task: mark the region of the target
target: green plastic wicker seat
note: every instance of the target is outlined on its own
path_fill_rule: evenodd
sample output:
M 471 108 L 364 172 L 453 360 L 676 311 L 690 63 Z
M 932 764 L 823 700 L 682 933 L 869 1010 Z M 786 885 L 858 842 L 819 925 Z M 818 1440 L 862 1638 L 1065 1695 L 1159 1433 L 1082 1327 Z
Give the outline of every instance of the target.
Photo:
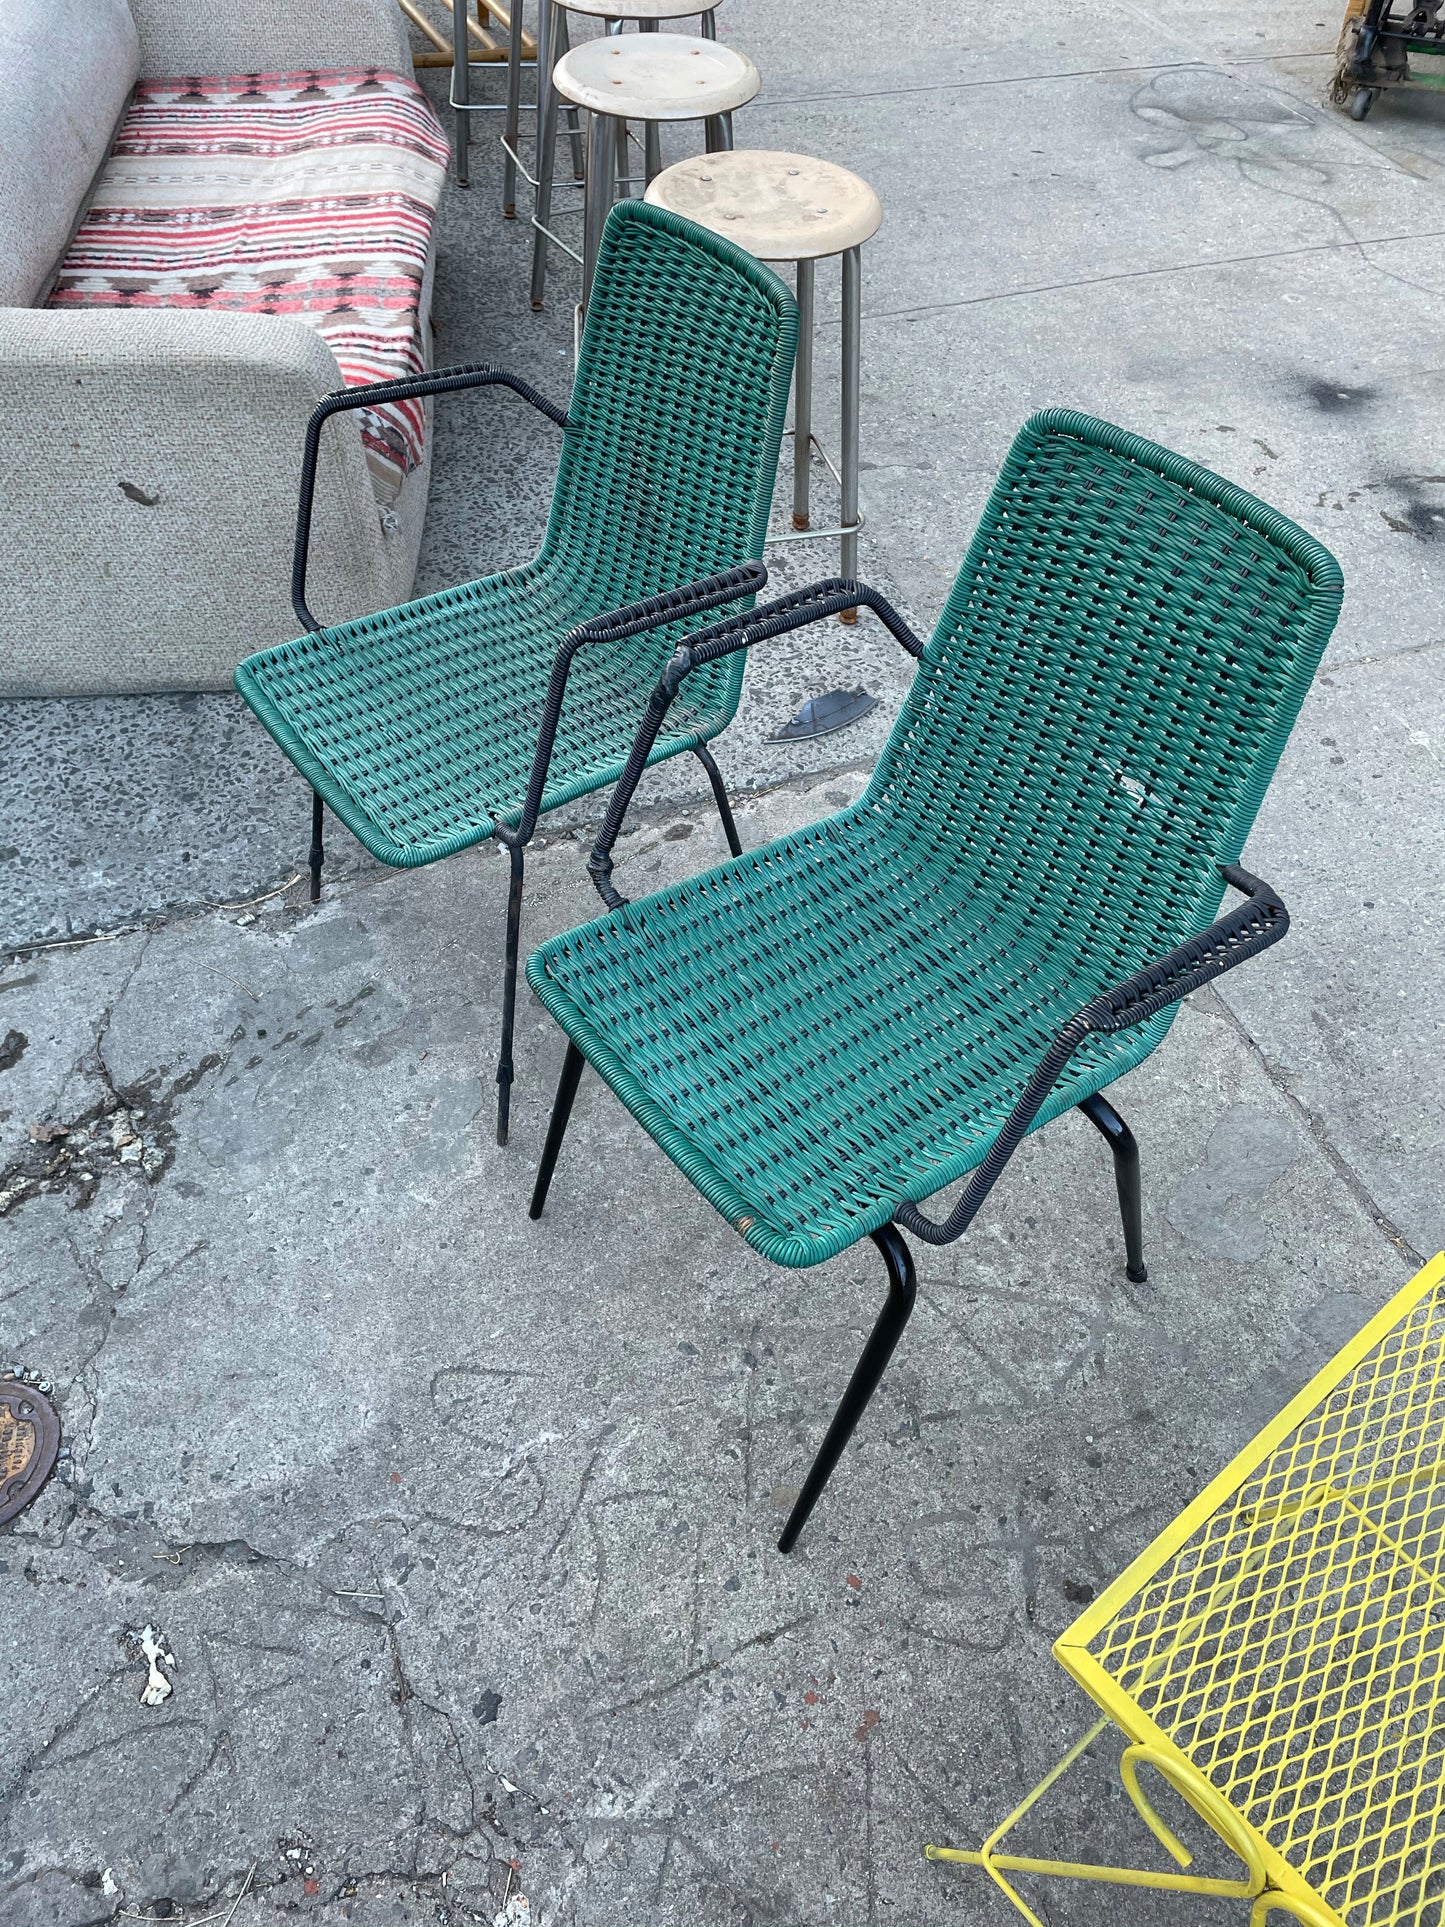
M 632 200 L 614 209 L 604 235 L 571 400 L 565 415 L 518 378 L 484 366 L 342 391 L 319 405 L 308 428 L 292 599 L 308 634 L 250 657 L 236 669 L 236 687 L 313 789 L 312 899 L 320 894 L 323 801 L 382 862 L 412 868 L 499 835 L 512 859 L 499 1085 L 498 1141 L 506 1142 L 524 853 L 539 814 L 616 782 L 659 672 L 679 637 L 708 609 L 747 607 L 756 589 L 796 342 L 796 303 L 776 275 L 740 249 L 681 218 Z M 331 413 L 484 385 L 510 386 L 565 430 L 546 538 L 532 563 L 335 627 L 320 627 L 305 604 L 306 561 L 320 429 Z M 693 750 L 708 771 L 731 848 L 739 848 L 721 778 L 705 745 L 732 719 L 740 696 L 742 657 L 705 671 L 654 742 L 651 761 Z
M 930 643 L 924 648 L 883 600 L 858 582 L 829 582 L 689 635 L 659 685 L 591 862 L 610 914 L 544 944 L 527 963 L 529 981 L 571 1041 L 532 1210 L 540 1214 L 584 1055 L 672 1159 L 754 1248 L 780 1266 L 810 1266 L 871 1235 L 889 1265 L 890 1300 L 782 1540 L 789 1549 L 896 1342 L 913 1300 L 913 1266 L 898 1226 L 936 1243 L 961 1235 L 1023 1134 L 1079 1105 L 1113 1145 L 1130 1276 L 1144 1278 L 1137 1145 L 1101 1091 L 1157 1047 L 1182 996 L 1285 934 L 1285 906 L 1235 864 L 1337 616 L 1342 582 L 1335 561 L 1313 538 L 1241 490 L 1142 439 L 1073 412 L 1036 415 L 1017 437 Z M 862 601 L 921 659 L 913 686 L 867 791 L 855 805 L 789 837 L 631 905 L 611 887 L 611 851 L 635 781 L 677 694 L 732 653 Z M 941 1225 L 917 1209 L 933 1192 L 968 1176 L 966 1191 Z M 1214 924 L 1227 880 L 1250 900 Z

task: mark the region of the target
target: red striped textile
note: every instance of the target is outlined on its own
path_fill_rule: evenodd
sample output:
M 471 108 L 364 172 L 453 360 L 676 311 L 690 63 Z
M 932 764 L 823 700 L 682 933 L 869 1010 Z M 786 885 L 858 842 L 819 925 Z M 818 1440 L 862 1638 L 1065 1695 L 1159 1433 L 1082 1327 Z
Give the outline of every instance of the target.
M 58 272 L 47 305 L 58 307 L 187 308 L 290 316 L 316 329 L 329 344 L 348 387 L 418 372 L 426 365 L 419 299 L 449 148 L 429 102 L 411 78 L 370 69 L 140 81 L 95 194 Z M 424 455 L 426 423 L 420 402 L 361 412 L 362 438 L 381 499 L 390 500 Z

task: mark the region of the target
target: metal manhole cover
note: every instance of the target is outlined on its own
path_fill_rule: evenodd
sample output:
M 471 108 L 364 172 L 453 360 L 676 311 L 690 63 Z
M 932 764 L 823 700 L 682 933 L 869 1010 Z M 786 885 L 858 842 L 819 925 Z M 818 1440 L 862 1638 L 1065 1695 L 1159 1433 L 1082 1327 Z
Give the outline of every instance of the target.
M 11 1520 L 34 1500 L 56 1463 L 60 1442 L 59 1418 L 48 1400 L 32 1386 L 15 1379 L 0 1380 L 0 1525 Z
M 846 727 L 868 715 L 878 706 L 880 699 L 861 687 L 848 691 L 834 690 L 806 701 L 792 718 L 773 733 L 769 740 L 783 742 L 813 739 Z

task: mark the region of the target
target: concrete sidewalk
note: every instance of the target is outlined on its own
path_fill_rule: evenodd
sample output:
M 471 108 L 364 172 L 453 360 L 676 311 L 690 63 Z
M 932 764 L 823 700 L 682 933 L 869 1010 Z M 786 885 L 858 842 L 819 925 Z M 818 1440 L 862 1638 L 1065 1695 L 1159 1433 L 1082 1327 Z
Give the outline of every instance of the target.
M 213 1915 L 235 1927 L 490 1921 L 521 1893 L 555 1927 L 1016 1920 L 982 1875 L 922 1863 L 924 1838 L 977 1844 L 1090 1718 L 1047 1649 L 1087 1600 L 1445 1238 L 1442 947 L 1445 511 L 1436 339 L 1445 272 L 1445 112 L 1427 100 L 1383 101 L 1361 128 L 1322 105 L 1334 15 L 1082 0 L 1021 38 L 1013 15 L 852 13 L 736 0 L 718 18 L 766 76 L 738 141 L 816 149 L 870 175 L 889 213 L 865 260 L 865 571 L 930 621 L 1015 426 L 1034 406 L 1069 401 L 1154 436 L 1254 489 L 1328 541 L 1346 567 L 1346 614 L 1248 851 L 1295 913 L 1288 943 L 1192 1002 L 1118 1099 L 1144 1147 L 1149 1285 L 1125 1282 L 1107 1157 L 1076 1116 L 1030 1139 L 964 1243 L 922 1256 L 919 1310 L 874 1405 L 792 1560 L 772 1543 L 882 1297 L 871 1247 L 807 1273 L 772 1270 L 742 1244 L 589 1076 L 543 1222 L 524 1215 L 561 1041 L 530 998 L 522 1014 L 513 1145 L 490 1141 L 503 866 L 475 853 L 422 873 L 383 873 L 340 835 L 319 911 L 284 886 L 305 850 L 302 786 L 230 698 L 8 706 L 0 780 L 0 875 L 10 960 L 0 976 L 0 1354 L 55 1383 L 70 1454 L 38 1504 L 0 1535 L 7 1743 L 0 1779 L 0 1920 L 26 1927 Z M 719 746 L 751 845 L 854 797 L 907 682 L 907 662 L 868 621 L 755 661 L 742 716 Z M 497 171 L 482 149 L 471 194 L 449 193 L 439 291 L 440 359 L 499 359 L 563 394 L 571 339 L 564 277 L 545 317 L 526 311 L 525 234 L 498 221 Z M 521 556 L 534 544 L 551 478 L 519 418 L 483 399 L 441 416 L 423 587 Z M 718 859 L 716 822 L 681 769 L 659 774 L 617 867 L 629 894 Z M 1033 1851 L 1157 1863 L 1103 1756 L 1030 1820 Z M 530 874 L 527 943 L 594 912 L 582 841 L 555 822 Z M 764 740 L 804 696 L 862 680 L 886 699 L 873 719 L 799 757 Z M 1080 1889 L 1045 1896 L 1053 1923 L 1173 1922 L 1173 1902 Z M 172 1655 L 164 1703 L 142 1707 L 144 1628 Z M 835 554 L 790 551 L 782 580 L 832 571 Z M 89 930 L 102 942 L 23 948 Z

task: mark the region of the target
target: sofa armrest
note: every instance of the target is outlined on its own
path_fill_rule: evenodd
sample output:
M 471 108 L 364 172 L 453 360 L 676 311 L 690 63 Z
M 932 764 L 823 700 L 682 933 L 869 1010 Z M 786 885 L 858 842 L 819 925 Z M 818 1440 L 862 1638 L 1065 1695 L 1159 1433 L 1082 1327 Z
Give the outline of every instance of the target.
M 320 337 L 300 323 L 280 317 L 170 311 L 75 311 L 0 309 L 0 416 L 6 423 L 7 566 L 0 574 L 0 695 L 50 695 L 229 688 L 235 663 L 253 650 L 287 639 L 297 628 L 289 599 L 294 512 L 305 422 L 316 403 L 340 384 L 336 362 Z M 354 415 L 329 422 L 322 446 L 313 567 L 322 604 L 339 621 L 397 601 L 392 550 L 404 538 L 383 528 Z
M 141 75 L 158 79 L 182 74 L 219 75 L 252 72 L 283 72 L 311 67 L 342 70 L 374 66 L 409 76 L 413 70 L 406 26 L 395 0 L 263 0 L 131 0 L 141 40 Z

